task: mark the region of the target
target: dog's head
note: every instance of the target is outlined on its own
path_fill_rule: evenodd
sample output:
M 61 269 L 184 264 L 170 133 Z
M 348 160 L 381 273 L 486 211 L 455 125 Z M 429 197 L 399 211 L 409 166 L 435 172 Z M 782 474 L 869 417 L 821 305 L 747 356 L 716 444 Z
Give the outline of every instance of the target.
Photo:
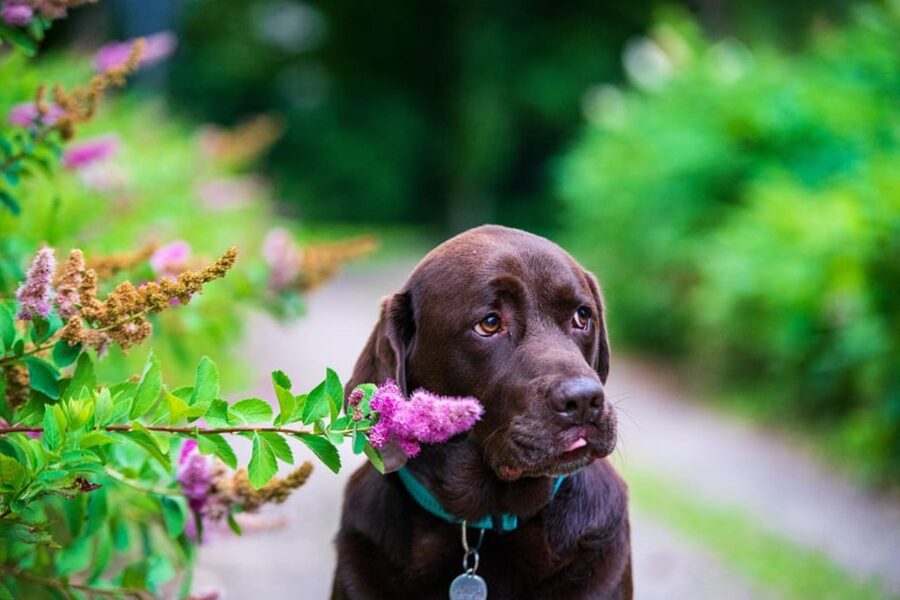
M 605 397 L 604 386 L 609 368 L 609 354 L 602 299 L 596 280 L 560 247 L 543 238 L 518 230 L 486 225 L 456 236 L 429 253 L 414 271 L 402 291 L 384 300 L 381 318 L 358 361 L 350 385 L 396 379 L 406 391 L 421 387 L 440 394 L 477 397 L 485 405 L 484 417 L 467 436 L 469 441 L 479 446 L 487 466 L 503 480 L 569 473 L 611 453 L 616 442 L 615 411 Z

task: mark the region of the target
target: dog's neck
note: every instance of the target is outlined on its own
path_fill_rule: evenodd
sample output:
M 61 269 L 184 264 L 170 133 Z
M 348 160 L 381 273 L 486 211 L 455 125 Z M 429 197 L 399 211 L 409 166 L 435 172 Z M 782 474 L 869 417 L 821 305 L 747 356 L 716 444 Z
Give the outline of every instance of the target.
M 419 456 L 408 463 L 407 467 L 412 473 L 438 500 L 446 511 L 460 518 L 474 521 L 489 515 L 509 513 L 526 520 L 538 513 L 553 497 L 554 479 L 549 477 L 523 478 L 512 482 L 500 480 L 484 462 L 478 446 L 468 440 L 433 446 L 425 446 Z

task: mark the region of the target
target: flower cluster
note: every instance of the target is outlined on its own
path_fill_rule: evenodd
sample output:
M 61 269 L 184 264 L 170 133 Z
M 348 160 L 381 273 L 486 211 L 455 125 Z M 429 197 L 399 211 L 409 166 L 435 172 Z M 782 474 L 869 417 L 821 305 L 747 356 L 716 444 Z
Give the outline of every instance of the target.
M 270 115 L 260 115 L 230 130 L 212 126 L 205 127 L 199 134 L 199 141 L 201 152 L 207 157 L 228 166 L 240 167 L 249 163 L 258 157 L 272 145 L 282 134 L 285 128 L 283 121 Z
M 120 145 L 119 139 L 115 136 L 108 135 L 94 138 L 77 144 L 73 144 L 66 149 L 64 153 L 62 162 L 64 167 L 72 170 L 79 169 L 114 156 L 119 151 Z
M 322 242 L 306 245 L 301 248 L 287 231 L 280 228 L 271 230 L 264 241 L 263 256 L 269 268 L 269 285 L 272 290 L 278 292 L 287 290 L 308 291 L 315 289 L 334 277 L 338 270 L 348 262 L 371 253 L 377 246 L 377 239 L 371 236 L 363 236 L 332 242 Z
M 475 397 L 452 397 L 440 396 L 422 389 L 414 391 L 408 401 L 394 380 L 388 380 L 375 391 L 370 402 L 371 409 L 378 414 L 378 419 L 369 432 L 369 441 L 377 449 L 390 442 L 396 443 L 408 457 L 415 457 L 419 452 L 422 444 L 441 443 L 472 428 L 482 415 L 483 407 Z M 351 394 L 349 404 L 360 401 Z
M 121 272 L 131 270 L 151 259 L 153 255 L 157 252 L 158 243 L 152 242 L 145 245 L 137 251 L 91 257 L 87 262 L 86 267 L 94 271 L 98 280 L 105 280 L 110 278 Z M 84 270 L 84 265 L 81 266 L 82 270 Z
M 16 298 L 19 304 L 18 319 L 25 320 L 31 320 L 38 317 L 48 317 L 51 311 L 52 289 L 51 285 L 56 266 L 53 248 L 42 248 L 35 256 L 27 273 L 26 279 L 16 292 Z
M 285 501 L 292 491 L 302 486 L 308 479 L 312 471 L 312 463 L 305 462 L 286 477 L 274 479 L 259 489 L 254 489 L 250 484 L 246 469 L 230 470 L 220 462 L 199 452 L 196 440 L 187 440 L 181 450 L 177 479 L 195 517 L 209 523 L 220 522 L 237 509 L 243 512 L 256 512 L 265 504 L 279 504 Z

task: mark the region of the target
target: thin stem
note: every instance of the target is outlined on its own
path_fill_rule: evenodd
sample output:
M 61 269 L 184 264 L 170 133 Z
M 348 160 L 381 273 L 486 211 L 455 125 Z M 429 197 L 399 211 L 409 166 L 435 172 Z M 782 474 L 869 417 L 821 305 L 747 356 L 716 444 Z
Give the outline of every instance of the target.
M 0 365 L 2 365 L 20 360 L 24 357 L 48 350 L 56 343 L 57 334 L 53 334 L 43 345 L 36 346 L 31 349 L 24 352 L 20 355 L 16 356 L 10 356 L 0 359 Z
M 141 492 L 159 495 L 170 496 L 182 496 L 183 494 L 176 490 L 149 486 L 145 486 L 129 480 L 125 475 L 108 466 L 106 466 L 107 475 L 119 482 L 136 490 Z
M 68 593 L 68 589 L 73 589 L 85 592 L 89 595 L 95 595 L 107 597 L 117 597 L 123 595 L 141 599 L 147 599 L 152 600 L 153 596 L 149 592 L 136 588 L 117 587 L 109 588 L 100 588 L 83 584 L 71 583 L 67 584 L 59 580 L 40 576 L 10 567 L 0 566 L 0 573 L 56 589 L 68 597 L 72 597 Z

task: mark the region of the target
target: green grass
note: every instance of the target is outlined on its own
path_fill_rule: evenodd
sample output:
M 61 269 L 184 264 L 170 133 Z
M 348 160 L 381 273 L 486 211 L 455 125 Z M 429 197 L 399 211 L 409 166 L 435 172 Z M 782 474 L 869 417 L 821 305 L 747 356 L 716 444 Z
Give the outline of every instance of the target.
M 658 521 L 716 554 L 723 564 L 741 573 L 760 587 L 774 592 L 784 598 L 802 600 L 814 599 L 821 600 L 880 600 L 890 598 L 876 581 L 862 581 L 843 570 L 824 554 L 796 544 L 766 530 L 751 518 L 737 509 L 716 505 L 712 506 L 699 502 L 677 486 L 647 471 L 630 467 L 622 470 L 629 485 L 632 504 L 638 512 Z

